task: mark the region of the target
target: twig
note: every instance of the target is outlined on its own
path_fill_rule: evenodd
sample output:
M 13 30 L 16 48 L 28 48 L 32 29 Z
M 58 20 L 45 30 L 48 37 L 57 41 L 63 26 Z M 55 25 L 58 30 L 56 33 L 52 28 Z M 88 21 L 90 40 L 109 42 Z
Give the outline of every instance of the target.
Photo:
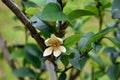
M 76 80 L 76 79 L 78 76 L 78 74 L 79 76 L 81 71 L 77 70 L 76 71 L 73 75 L 73 68 L 70 73 L 70 76 L 68 80 Z
M 101 9 L 102 3 L 99 1 L 98 1 L 96 6 L 98 10 L 99 22 L 99 31 L 101 31 L 103 22 L 102 12 Z
M 1 48 L 5 59 L 8 63 L 12 69 L 12 70 L 16 69 L 14 62 L 10 59 L 9 55 L 9 51 L 7 49 L 6 45 L 1 36 L 0 34 L 0 46 Z
M 29 20 L 18 7 L 17 4 L 14 3 L 13 0 L 2 0 L 3 3 L 6 4 L 7 7 L 11 10 L 12 10 L 12 11 L 19 19 L 25 26 L 26 27 L 27 27 L 30 32 L 32 36 L 37 42 L 40 46 L 43 51 L 45 50 L 46 46 L 45 46 L 43 38 L 41 38 L 38 34 L 36 30 L 32 25 Z

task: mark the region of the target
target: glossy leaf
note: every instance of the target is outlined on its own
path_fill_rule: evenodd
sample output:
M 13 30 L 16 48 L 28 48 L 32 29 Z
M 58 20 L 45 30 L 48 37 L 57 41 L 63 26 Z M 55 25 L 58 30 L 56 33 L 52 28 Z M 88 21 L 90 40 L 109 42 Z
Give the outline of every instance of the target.
M 112 17 L 115 19 L 119 19 L 120 17 L 120 0 L 113 0 L 112 9 Z
M 80 34 L 77 34 L 73 35 L 69 37 L 64 41 L 64 45 L 67 46 L 71 46 L 77 43 L 80 39 Z
M 42 53 L 38 47 L 39 46 L 37 46 L 34 44 L 27 44 L 24 48 L 25 57 L 27 60 L 29 62 L 34 65 L 34 66 L 39 68 L 40 67 L 40 63 L 41 63 L 39 58 L 42 57 Z
M 84 66 L 88 58 L 87 57 L 83 57 L 81 58 L 69 59 L 69 61 L 73 67 L 74 67 L 79 70 L 81 70 Z
M 83 16 L 87 16 L 96 15 L 92 12 L 87 10 L 76 10 L 72 11 L 72 12 L 68 14 L 69 19 L 71 20 L 82 17 Z
M 53 32 L 52 27 L 47 24 L 46 22 L 42 21 L 39 17 L 41 13 L 42 12 L 38 12 L 37 14 L 33 16 L 30 20 L 33 26 L 43 32 L 46 32 L 47 34 Z
M 58 4 L 54 3 L 48 3 L 44 8 L 41 14 L 40 19 L 44 20 L 45 21 L 60 21 L 68 19 L 67 18 L 67 16 L 63 13 L 61 8 Z
M 13 74 L 18 77 L 29 77 L 34 78 L 35 76 L 35 74 L 31 69 L 27 68 L 23 68 L 25 67 L 21 68 L 20 68 L 13 71 Z

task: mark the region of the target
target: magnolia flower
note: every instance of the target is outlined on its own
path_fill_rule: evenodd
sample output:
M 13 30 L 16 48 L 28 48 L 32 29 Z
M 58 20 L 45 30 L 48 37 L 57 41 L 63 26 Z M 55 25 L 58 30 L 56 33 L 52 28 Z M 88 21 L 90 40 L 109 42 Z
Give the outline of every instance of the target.
M 66 52 L 66 48 L 60 44 L 63 44 L 63 40 L 61 38 L 54 36 L 56 35 L 51 35 L 51 37 L 46 40 L 45 41 L 46 46 L 50 46 L 47 48 L 46 48 L 43 54 L 43 56 L 47 56 L 52 54 L 52 52 L 54 56 L 57 57 L 62 53 L 60 52 Z

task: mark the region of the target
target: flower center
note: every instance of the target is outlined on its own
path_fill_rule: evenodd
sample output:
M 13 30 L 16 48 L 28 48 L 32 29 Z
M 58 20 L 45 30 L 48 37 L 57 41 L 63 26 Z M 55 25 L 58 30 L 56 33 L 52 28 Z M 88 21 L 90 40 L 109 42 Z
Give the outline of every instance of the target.
M 57 39 L 51 39 L 49 43 L 50 46 L 53 47 L 59 47 L 61 44 L 59 40 Z

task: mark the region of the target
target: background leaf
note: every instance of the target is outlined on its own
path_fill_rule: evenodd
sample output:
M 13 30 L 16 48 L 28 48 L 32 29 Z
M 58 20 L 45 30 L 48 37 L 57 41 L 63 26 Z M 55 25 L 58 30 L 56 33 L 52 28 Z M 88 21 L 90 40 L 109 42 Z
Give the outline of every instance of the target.
M 120 69 L 120 64 L 116 65 L 113 65 L 109 67 L 107 73 L 111 80 L 118 80 Z M 114 73 L 114 74 L 113 75 L 113 73 Z
M 86 10 L 76 10 L 72 11 L 72 12 L 68 14 L 68 16 L 70 20 L 84 16 L 88 16 L 95 15 L 93 12 Z
M 20 49 L 16 48 L 12 53 L 11 55 L 10 53 L 10 58 L 13 59 L 24 57 L 24 53 L 23 49 Z
M 38 47 L 37 45 L 33 44 L 27 44 L 24 48 L 25 57 L 27 60 L 29 62 L 35 66 L 35 67 L 40 68 L 40 62 L 41 64 L 40 60 L 41 56 L 42 58 L 42 53 Z
M 29 77 L 34 78 L 35 76 L 35 74 L 31 69 L 27 68 L 23 68 L 25 67 L 21 68 L 20 68 L 13 71 L 13 74 L 18 77 Z
M 74 67 L 79 70 L 81 70 L 84 66 L 88 58 L 85 56 L 81 58 L 69 59 L 69 61 L 73 67 Z
M 78 48 L 81 53 L 83 53 L 87 50 L 88 46 L 88 43 L 90 39 L 93 35 L 93 33 L 91 32 L 89 33 L 87 33 L 83 35 L 78 43 Z
M 120 0 L 113 0 L 112 9 L 112 17 L 115 19 L 119 19 L 120 17 Z

